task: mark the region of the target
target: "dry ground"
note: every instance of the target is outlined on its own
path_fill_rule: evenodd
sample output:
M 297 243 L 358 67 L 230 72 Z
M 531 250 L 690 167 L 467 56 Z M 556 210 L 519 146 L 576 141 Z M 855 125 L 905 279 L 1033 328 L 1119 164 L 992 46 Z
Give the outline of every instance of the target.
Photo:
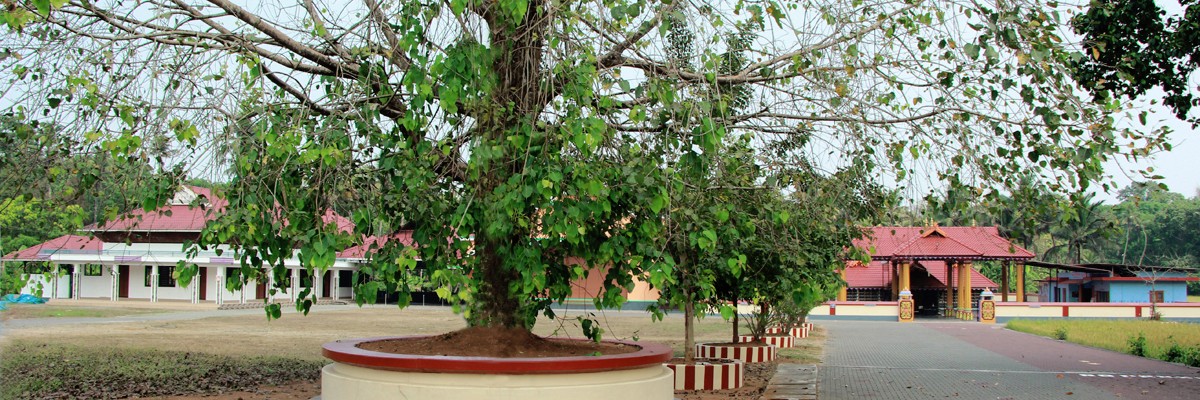
M 2 341 L 47 344 L 94 344 L 119 348 L 146 348 L 200 352 L 225 355 L 274 355 L 301 359 L 320 360 L 321 344 L 342 338 L 438 334 L 466 327 L 464 321 L 448 308 L 415 306 L 400 310 L 392 306 L 370 306 L 360 309 L 333 309 L 316 306 L 309 315 L 286 314 L 281 319 L 268 321 L 263 314 L 222 316 L 192 320 L 47 326 L 6 330 Z M 604 338 L 660 342 L 670 344 L 681 356 L 683 345 L 683 321 L 680 315 L 668 315 L 663 321 L 653 322 L 647 312 L 592 312 L 604 330 Z M 251 392 L 230 393 L 205 399 L 279 399 L 310 398 L 320 392 L 315 382 L 298 382 L 284 387 L 264 387 Z M 581 337 L 576 316 L 586 315 L 578 311 L 561 313 L 557 321 L 540 320 L 534 332 L 549 336 Z M 697 324 L 697 341 L 729 341 L 731 325 L 719 317 L 707 317 Z M 824 338 L 816 338 L 802 340 L 804 348 L 783 352 L 791 359 L 783 362 L 816 363 Z M 202 397 L 176 397 L 176 399 L 190 399 Z M 76 308 L 87 308 L 81 305 L 72 305 Z

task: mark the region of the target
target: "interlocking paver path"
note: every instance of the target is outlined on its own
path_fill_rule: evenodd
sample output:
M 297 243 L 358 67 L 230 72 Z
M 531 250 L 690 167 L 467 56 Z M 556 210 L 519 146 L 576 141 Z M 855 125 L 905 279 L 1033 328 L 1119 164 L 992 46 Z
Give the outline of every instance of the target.
M 919 399 L 942 398 L 973 399 L 1103 399 L 1126 398 L 1164 399 L 1200 399 L 1200 369 L 1091 348 L 1007 330 L 1002 327 L 969 322 L 923 322 L 913 323 L 850 321 L 822 321 L 828 336 L 823 364 L 818 368 L 820 397 L 824 400 L 872 398 L 883 399 Z

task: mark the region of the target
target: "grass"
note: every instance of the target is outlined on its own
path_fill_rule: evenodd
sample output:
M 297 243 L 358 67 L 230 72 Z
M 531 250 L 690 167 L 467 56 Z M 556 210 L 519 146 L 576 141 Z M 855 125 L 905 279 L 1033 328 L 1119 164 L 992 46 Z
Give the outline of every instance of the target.
M 115 349 L 92 346 L 49 345 L 23 340 L 12 343 L 4 349 L 4 357 L 0 361 L 0 399 L 44 398 L 117 398 L 154 396 L 250 389 L 263 384 L 274 385 L 297 380 L 313 380 L 319 376 L 319 369 L 323 362 L 259 356 L 220 356 L 203 353 L 146 349 Z
M 1187 296 L 1188 302 L 1200 302 L 1200 295 L 1189 295 Z
M 96 318 L 104 318 L 164 312 L 165 310 L 132 308 L 106 307 L 68 306 L 43 304 L 36 305 L 32 304 L 8 304 L 9 309 L 0 313 L 0 317 L 6 319 L 56 318 L 71 317 Z
M 1062 337 L 1067 341 L 1093 347 L 1101 348 L 1124 353 L 1130 353 L 1130 339 L 1141 335 L 1145 337 L 1145 356 L 1161 359 L 1170 359 L 1167 354 L 1174 344 L 1177 349 L 1196 349 L 1200 352 L 1200 325 L 1188 323 L 1141 320 L 1065 320 L 1014 320 L 1007 323 L 1008 329 L 1054 338 Z

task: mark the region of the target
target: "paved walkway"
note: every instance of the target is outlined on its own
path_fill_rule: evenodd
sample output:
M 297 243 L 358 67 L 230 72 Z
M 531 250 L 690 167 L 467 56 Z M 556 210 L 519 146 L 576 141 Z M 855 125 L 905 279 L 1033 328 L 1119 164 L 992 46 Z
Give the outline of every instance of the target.
M 1194 399 L 1200 396 L 1200 369 L 1071 344 L 1008 330 L 1000 326 L 966 322 L 922 322 L 907 324 L 892 322 L 824 321 L 818 323 L 828 330 L 824 362 L 818 369 L 820 398 L 824 400 L 871 398 L 894 399 L 954 398 L 961 399 L 1104 399 L 1127 398 L 1166 399 Z

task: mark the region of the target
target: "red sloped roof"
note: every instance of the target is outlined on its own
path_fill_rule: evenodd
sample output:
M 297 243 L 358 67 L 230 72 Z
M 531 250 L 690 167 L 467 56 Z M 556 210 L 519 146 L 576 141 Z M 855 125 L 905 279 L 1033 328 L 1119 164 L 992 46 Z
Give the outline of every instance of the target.
M 889 259 L 893 257 L 914 258 L 1018 259 L 1030 259 L 1034 257 L 1033 253 L 1016 245 L 1001 237 L 997 227 L 890 227 L 878 226 L 867 228 L 869 237 L 855 241 L 855 246 L 870 250 L 874 259 Z M 930 234 L 934 228 L 942 234 Z M 944 235 L 947 240 L 938 239 Z
M 856 261 L 850 261 L 848 265 L 845 278 L 849 288 L 891 288 L 892 272 L 888 261 L 874 261 L 865 265 Z M 939 287 L 944 287 L 946 280 L 946 262 L 940 261 L 926 260 L 919 263 L 919 268 L 923 267 L 940 285 Z M 973 288 L 997 288 L 997 284 L 973 268 L 971 274 L 971 284 Z M 914 268 L 910 270 L 914 285 L 919 285 L 915 275 L 919 269 Z
M 22 250 L 16 251 L 4 256 L 3 259 L 10 261 L 43 261 L 49 259 L 50 255 L 59 252 L 90 253 L 98 253 L 102 250 L 103 242 L 91 236 L 69 235 L 65 235 Z
M 113 221 L 108 222 L 102 226 L 91 225 L 83 230 L 120 232 L 121 231 L 200 232 L 208 222 L 217 218 L 228 207 L 228 201 L 217 191 L 207 188 L 189 186 L 186 188 L 208 201 L 193 205 L 168 204 L 153 211 L 134 210 Z M 334 224 L 341 232 L 352 232 L 355 226 L 352 221 L 338 214 L 332 210 L 328 210 L 322 217 L 323 222 Z
M 387 243 L 394 240 L 406 246 L 413 246 L 413 231 L 402 231 L 400 232 L 386 236 L 369 236 L 365 238 L 363 244 L 348 248 L 338 253 L 337 258 L 367 258 L 367 255 L 373 253 Z

